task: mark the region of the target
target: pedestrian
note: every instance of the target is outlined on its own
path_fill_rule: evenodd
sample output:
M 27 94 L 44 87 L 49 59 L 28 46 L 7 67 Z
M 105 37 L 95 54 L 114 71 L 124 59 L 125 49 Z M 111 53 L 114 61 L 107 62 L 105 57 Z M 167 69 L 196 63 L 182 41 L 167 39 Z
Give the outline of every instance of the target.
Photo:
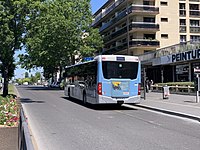
M 147 79 L 146 78 L 145 85 L 146 89 L 145 87 L 147 93 L 149 93 L 149 80 Z

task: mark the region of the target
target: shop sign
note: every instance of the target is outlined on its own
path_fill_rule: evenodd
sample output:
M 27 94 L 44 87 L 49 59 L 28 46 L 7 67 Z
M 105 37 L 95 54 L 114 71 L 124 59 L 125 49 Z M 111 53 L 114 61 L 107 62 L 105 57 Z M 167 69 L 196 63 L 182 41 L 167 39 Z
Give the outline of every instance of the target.
M 158 58 L 153 61 L 153 65 L 157 65 L 168 64 L 178 62 L 190 61 L 191 60 L 200 59 L 200 49 L 195 49 L 197 50 L 188 51 L 180 53 L 169 55 Z

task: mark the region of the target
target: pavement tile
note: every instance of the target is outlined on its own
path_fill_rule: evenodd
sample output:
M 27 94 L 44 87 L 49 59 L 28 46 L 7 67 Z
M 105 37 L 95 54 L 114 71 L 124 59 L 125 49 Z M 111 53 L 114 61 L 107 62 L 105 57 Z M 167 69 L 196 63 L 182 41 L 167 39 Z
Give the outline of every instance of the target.
M 154 110 L 161 111 L 165 113 L 169 113 L 180 116 L 188 118 L 193 119 L 200 121 L 200 102 L 198 103 L 196 103 L 196 96 L 186 95 L 174 94 L 170 94 L 169 99 L 163 99 L 163 97 L 162 93 L 152 92 L 146 94 L 146 100 L 142 100 L 141 104 L 138 104 L 138 106 L 145 108 Z

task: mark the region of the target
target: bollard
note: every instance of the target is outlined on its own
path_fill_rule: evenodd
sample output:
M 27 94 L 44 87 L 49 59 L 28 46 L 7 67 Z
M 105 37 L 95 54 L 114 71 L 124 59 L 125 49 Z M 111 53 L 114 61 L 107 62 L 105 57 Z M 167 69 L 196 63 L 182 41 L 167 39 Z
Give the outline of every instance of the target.
M 163 99 L 169 99 L 170 92 L 169 91 L 169 86 L 165 85 L 164 87 L 163 85 Z

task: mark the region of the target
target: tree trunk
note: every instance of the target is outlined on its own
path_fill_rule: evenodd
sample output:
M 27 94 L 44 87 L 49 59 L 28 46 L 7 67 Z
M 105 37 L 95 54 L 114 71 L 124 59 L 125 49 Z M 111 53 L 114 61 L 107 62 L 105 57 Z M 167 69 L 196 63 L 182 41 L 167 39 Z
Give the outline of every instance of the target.
M 71 60 L 71 65 L 74 65 L 75 63 L 75 56 L 72 54 L 70 54 Z
M 59 75 L 59 80 L 61 83 L 62 75 L 62 69 L 63 71 L 61 64 L 59 67 L 60 74 Z
M 6 97 L 8 94 L 8 84 L 9 80 L 8 77 L 8 70 L 6 67 L 3 74 L 4 81 L 3 92 L 3 97 Z

